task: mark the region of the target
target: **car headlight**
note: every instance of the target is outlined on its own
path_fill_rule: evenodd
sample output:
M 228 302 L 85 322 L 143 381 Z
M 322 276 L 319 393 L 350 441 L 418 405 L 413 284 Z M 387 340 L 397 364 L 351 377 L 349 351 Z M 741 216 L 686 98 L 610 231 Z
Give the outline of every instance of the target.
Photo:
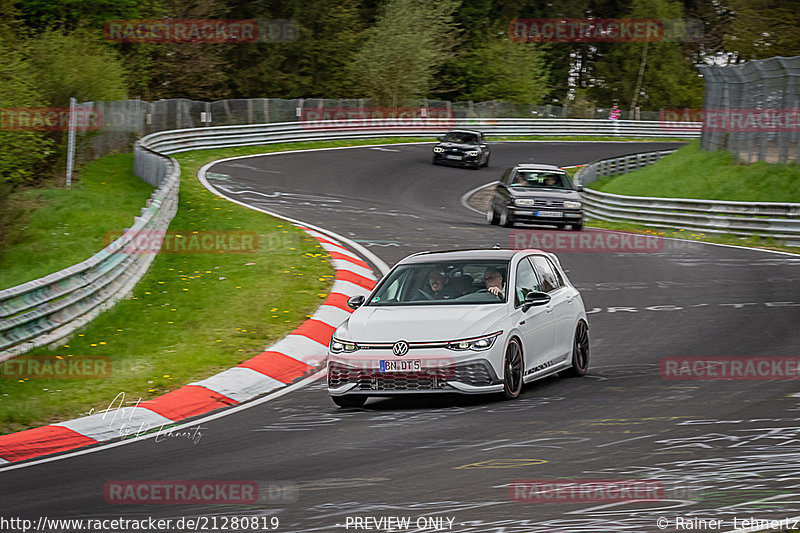
M 359 348 L 357 344 L 352 342 L 342 340 L 332 337 L 329 347 L 331 353 L 351 353 L 357 351 Z
M 434 147 L 433 150 L 434 153 L 443 153 L 444 151 L 444 149 L 440 147 L 436 146 L 438 147 Z
M 531 199 L 519 198 L 514 200 L 514 203 L 519 206 L 534 206 L 535 204 L 535 200 Z
M 491 348 L 498 336 L 502 334 L 502 331 L 498 331 L 484 336 L 459 340 L 448 343 L 446 347 L 451 350 L 458 351 L 467 351 L 465 350 L 482 351 Z
M 566 208 L 573 209 L 577 209 L 581 208 L 581 202 L 577 201 L 566 201 L 563 203 L 563 207 Z
M 471 157 L 477 157 L 479 153 L 478 151 L 467 151 L 466 154 L 466 156 Z

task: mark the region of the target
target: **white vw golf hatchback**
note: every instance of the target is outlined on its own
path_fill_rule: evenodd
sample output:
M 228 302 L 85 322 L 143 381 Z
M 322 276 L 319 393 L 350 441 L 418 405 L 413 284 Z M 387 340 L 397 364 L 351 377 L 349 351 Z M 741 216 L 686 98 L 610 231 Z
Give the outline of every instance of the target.
M 404 258 L 381 280 L 369 296 L 354 296 L 347 303 L 355 312 L 334 331 L 328 350 L 328 392 L 339 407 L 359 407 L 370 397 L 442 392 L 476 394 L 499 393 L 512 400 L 520 394 L 523 384 L 557 372 L 563 375 L 581 376 L 586 373 L 589 362 L 589 338 L 587 317 L 580 294 L 570 282 L 553 254 L 537 250 L 502 250 L 497 249 L 420 253 Z

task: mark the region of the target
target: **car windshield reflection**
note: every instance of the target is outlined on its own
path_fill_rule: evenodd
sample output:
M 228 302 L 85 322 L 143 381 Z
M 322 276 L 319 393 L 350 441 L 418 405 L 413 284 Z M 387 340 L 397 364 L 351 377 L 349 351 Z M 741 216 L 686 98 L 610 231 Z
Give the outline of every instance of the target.
M 521 170 L 516 172 L 511 182 L 511 187 L 533 189 L 551 189 L 574 190 L 574 186 L 566 173 L 549 171 L 531 171 Z
M 498 304 L 506 301 L 506 285 L 508 277 L 508 261 L 456 261 L 444 263 L 424 263 L 401 266 L 392 272 L 389 277 L 383 280 L 375 293 L 366 305 L 371 306 L 439 305 L 478 304 Z
M 449 142 L 463 144 L 477 144 L 477 138 L 474 134 L 464 133 L 454 133 L 450 132 L 443 139 L 444 142 Z

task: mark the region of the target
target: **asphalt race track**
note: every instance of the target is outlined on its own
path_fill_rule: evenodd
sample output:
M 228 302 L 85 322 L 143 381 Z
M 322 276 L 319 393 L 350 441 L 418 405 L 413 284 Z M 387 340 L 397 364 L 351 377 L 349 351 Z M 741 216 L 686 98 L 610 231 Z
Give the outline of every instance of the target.
M 506 402 L 484 397 L 442 396 L 370 400 L 363 409 L 342 410 L 331 404 L 321 380 L 271 401 L 199 424 L 201 437 L 149 439 L 78 456 L 0 472 L 0 505 L 4 516 L 108 518 L 253 517 L 279 517 L 279 532 L 366 532 L 369 518 L 408 517 L 411 527 L 394 531 L 522 532 L 679 531 L 679 519 L 720 520 L 722 527 L 694 527 L 693 531 L 730 531 L 752 517 L 776 519 L 800 516 L 800 380 L 671 380 L 661 378 L 660 361 L 677 356 L 800 358 L 800 257 L 680 241 L 663 241 L 662 249 L 640 253 L 559 253 L 572 282 L 581 290 L 589 314 L 592 357 L 588 376 L 574 379 L 549 378 L 527 386 L 518 401 Z M 478 171 L 431 165 L 430 145 L 397 145 L 262 156 L 219 163 L 209 169 L 208 180 L 219 190 L 238 201 L 331 230 L 360 243 L 390 265 L 414 251 L 509 245 L 509 229 L 486 224 L 484 217 L 462 206 L 461 196 L 497 178 L 508 165 L 529 161 L 567 165 L 674 145 L 648 143 L 496 143 L 489 168 Z M 257 480 L 263 501 L 249 505 L 110 505 L 103 497 L 105 483 L 116 480 L 187 480 Z M 650 480 L 663 488 L 658 501 L 570 501 L 560 497 L 514 502 L 508 484 L 520 480 Z

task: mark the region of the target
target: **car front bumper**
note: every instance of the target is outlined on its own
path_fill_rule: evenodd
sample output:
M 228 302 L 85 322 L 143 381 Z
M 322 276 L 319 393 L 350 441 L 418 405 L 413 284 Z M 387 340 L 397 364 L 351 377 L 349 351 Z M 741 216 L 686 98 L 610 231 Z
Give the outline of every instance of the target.
M 433 153 L 433 162 L 436 164 L 450 165 L 454 166 L 469 167 L 479 164 L 481 155 L 475 156 L 466 156 L 462 154 L 449 154 Z M 453 159 L 446 156 L 456 155 L 462 159 Z
M 381 370 L 381 361 L 398 359 L 389 352 L 385 355 L 363 358 L 341 357 L 342 354 L 329 354 L 327 365 L 328 374 L 327 379 L 329 395 L 337 396 L 354 394 L 376 396 L 387 396 L 420 393 L 446 393 L 483 394 L 503 391 L 502 378 L 489 360 L 487 352 L 495 350 L 495 345 L 489 350 L 455 355 L 442 353 L 424 355 L 412 353 L 402 359 L 409 360 L 421 360 L 422 366 L 421 370 L 402 372 L 387 372 Z
M 537 224 L 577 224 L 582 222 L 584 217 L 582 210 L 576 209 L 550 208 L 531 207 L 509 206 L 508 211 L 515 221 Z

